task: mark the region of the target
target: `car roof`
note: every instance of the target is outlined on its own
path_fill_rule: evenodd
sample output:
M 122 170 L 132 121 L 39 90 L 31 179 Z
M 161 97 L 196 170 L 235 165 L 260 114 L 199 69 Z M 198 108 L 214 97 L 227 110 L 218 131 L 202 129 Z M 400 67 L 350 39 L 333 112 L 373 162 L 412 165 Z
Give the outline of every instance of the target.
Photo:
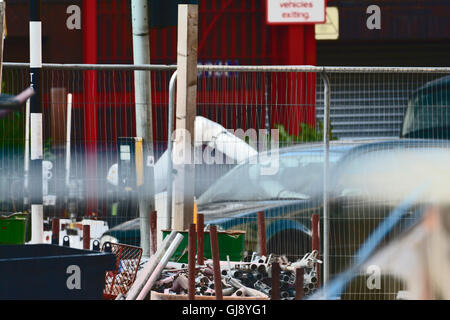
M 450 82 L 450 76 L 445 76 L 428 82 L 414 92 L 414 95 L 430 93 L 434 93 L 438 90 L 444 89 L 448 91 L 450 94 L 450 88 L 449 90 Z
M 361 145 L 372 143 L 380 143 L 386 141 L 390 141 L 397 138 L 389 138 L 385 139 L 350 139 L 334 140 L 329 143 L 331 153 L 332 152 L 346 152 L 351 149 Z M 278 152 L 280 156 L 290 156 L 300 154 L 307 152 L 321 152 L 324 150 L 324 146 L 323 142 L 311 142 L 307 143 L 304 143 L 292 146 L 278 148 Z M 270 150 L 260 154 L 267 154 L 271 152 Z
M 360 154 L 369 152 L 385 150 L 402 149 L 429 148 L 440 148 L 438 147 L 450 148 L 450 140 L 424 139 L 413 139 L 402 138 L 398 139 L 395 139 L 383 141 L 379 141 L 370 143 L 363 144 L 356 146 L 350 150 L 345 155 L 342 159 L 344 162 L 346 157 L 353 157 L 357 154 Z

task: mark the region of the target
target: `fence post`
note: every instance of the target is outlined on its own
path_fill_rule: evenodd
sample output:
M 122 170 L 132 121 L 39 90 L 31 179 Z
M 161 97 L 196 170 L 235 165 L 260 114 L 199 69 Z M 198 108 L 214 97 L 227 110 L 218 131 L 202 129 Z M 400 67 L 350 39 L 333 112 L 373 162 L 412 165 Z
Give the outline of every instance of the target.
M 329 276 L 329 218 L 328 205 L 329 201 L 328 188 L 329 178 L 328 180 L 329 172 L 329 151 L 330 129 L 330 82 L 328 76 L 324 71 L 320 74 L 324 84 L 324 121 L 323 128 L 324 135 L 323 139 L 324 145 L 324 158 L 323 181 L 323 260 L 323 285 L 325 286 L 328 280 Z

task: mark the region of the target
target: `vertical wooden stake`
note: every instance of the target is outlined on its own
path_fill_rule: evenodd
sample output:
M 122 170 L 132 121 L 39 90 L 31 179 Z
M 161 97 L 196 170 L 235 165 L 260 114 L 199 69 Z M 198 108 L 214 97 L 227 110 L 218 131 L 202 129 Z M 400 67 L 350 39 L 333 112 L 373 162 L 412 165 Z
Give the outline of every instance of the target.
M 59 238 L 60 222 L 59 218 L 54 218 L 52 221 L 52 236 L 51 243 L 55 245 L 59 245 Z
M 195 224 L 191 224 L 189 227 L 188 240 L 188 299 L 191 300 L 195 300 L 195 280 L 196 272 L 195 253 L 196 237 Z
M 273 262 L 272 265 L 272 289 L 271 300 L 280 300 L 280 266 L 278 262 Z
M 202 214 L 198 214 L 197 219 L 197 261 L 198 265 L 203 265 L 204 263 L 204 215 Z
M 150 255 L 154 255 L 156 253 L 157 249 L 157 213 L 156 211 L 152 211 L 150 214 Z
M 211 226 L 210 231 L 211 252 L 213 261 L 214 281 L 214 288 L 215 292 L 216 300 L 223 300 L 222 285 L 222 280 L 220 266 L 220 259 L 218 243 L 217 231 L 217 227 L 215 226 Z
M 173 226 L 175 230 L 183 231 L 186 230 L 193 220 L 194 204 L 194 191 L 195 171 L 193 162 L 194 150 L 194 135 L 196 111 L 197 77 L 197 57 L 198 35 L 198 5 L 178 5 L 178 36 L 177 63 L 178 67 L 177 76 L 177 90 L 176 125 L 174 149 L 174 167 L 177 173 L 174 178 L 173 199 L 174 217 Z
M 90 250 L 90 225 L 83 225 L 83 249 L 88 250 Z
M 303 289 L 304 283 L 304 269 L 302 268 L 297 268 L 296 271 L 296 281 L 295 285 L 296 291 L 295 300 L 300 300 L 304 298 L 304 287 Z
M 262 210 L 262 212 L 258 212 L 258 234 L 259 246 L 259 250 L 260 256 L 267 256 L 266 238 L 265 219 L 265 214 Z

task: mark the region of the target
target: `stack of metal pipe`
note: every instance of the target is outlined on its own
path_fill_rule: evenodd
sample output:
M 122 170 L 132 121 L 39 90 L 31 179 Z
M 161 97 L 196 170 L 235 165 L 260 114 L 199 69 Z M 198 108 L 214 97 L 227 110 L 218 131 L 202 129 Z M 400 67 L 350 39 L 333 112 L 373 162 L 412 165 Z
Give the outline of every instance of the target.
M 317 262 L 300 264 L 301 260 L 294 263 L 287 261 L 284 257 L 264 256 L 253 255 L 250 262 L 231 262 L 221 261 L 221 273 L 222 295 L 227 296 L 250 297 L 260 297 L 266 299 L 272 298 L 272 285 L 273 281 L 272 266 L 272 262 L 279 262 L 281 271 L 279 275 L 280 279 L 280 286 L 279 291 L 281 300 L 291 300 L 311 294 L 316 290 L 318 282 L 317 271 Z M 185 267 L 176 269 L 167 269 L 162 273 L 160 278 L 154 285 L 153 290 L 160 293 L 171 294 L 188 294 L 188 271 Z M 213 277 L 213 265 L 211 260 L 207 260 L 203 266 L 196 266 L 195 279 L 195 296 L 215 296 L 215 288 Z M 296 268 L 303 268 L 303 281 L 297 281 L 296 276 Z M 300 282 L 302 292 L 299 296 L 297 293 Z

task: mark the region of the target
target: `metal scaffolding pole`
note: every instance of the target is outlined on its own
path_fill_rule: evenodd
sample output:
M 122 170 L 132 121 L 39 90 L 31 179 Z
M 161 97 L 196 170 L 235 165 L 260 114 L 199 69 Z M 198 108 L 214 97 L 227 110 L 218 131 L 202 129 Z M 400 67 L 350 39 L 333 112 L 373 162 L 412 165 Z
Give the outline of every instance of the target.
M 135 91 L 135 99 L 136 135 L 144 139 L 144 154 L 147 159 L 154 157 L 153 146 L 152 118 L 151 95 L 151 82 L 150 71 L 134 71 Z M 133 48 L 134 65 L 146 65 L 150 64 L 150 49 L 148 23 L 148 0 L 131 0 L 132 16 Z M 139 194 L 139 205 L 140 227 L 141 241 L 140 246 L 142 247 L 144 256 L 150 256 L 150 212 L 155 209 L 154 202 L 154 177 L 153 166 L 146 166 L 144 169 L 146 179 L 144 185 L 140 187 Z

